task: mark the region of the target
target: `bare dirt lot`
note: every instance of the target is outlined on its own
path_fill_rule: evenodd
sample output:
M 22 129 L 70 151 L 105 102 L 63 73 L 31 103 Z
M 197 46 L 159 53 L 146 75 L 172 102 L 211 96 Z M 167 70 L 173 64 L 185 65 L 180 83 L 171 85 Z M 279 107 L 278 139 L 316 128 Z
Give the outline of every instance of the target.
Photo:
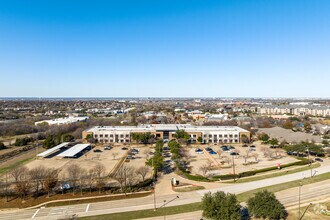
M 210 154 L 205 150 L 199 153 L 195 152 L 196 147 L 190 148 L 190 153 L 192 157 L 190 164 L 192 168 L 192 173 L 202 175 L 200 168 L 201 166 L 206 165 L 211 166 L 212 170 L 207 173 L 210 175 L 220 175 L 229 174 L 233 173 L 232 165 L 234 160 L 235 166 L 235 172 L 238 173 L 247 171 L 260 169 L 268 167 L 277 166 L 277 164 L 285 164 L 297 161 L 297 159 L 286 155 L 286 153 L 279 149 L 270 149 L 268 145 L 263 145 L 259 142 L 252 143 L 256 148 L 242 147 L 242 144 L 231 144 L 225 146 L 232 146 L 236 149 L 231 149 L 227 151 L 221 150 L 221 145 L 201 145 L 197 147 L 203 150 L 203 149 L 209 147 L 213 149 L 216 154 Z M 274 155 L 276 151 L 276 153 L 282 157 L 275 159 L 271 159 L 269 156 L 265 155 L 265 149 L 269 149 L 266 151 L 271 151 Z M 231 155 L 231 152 L 236 152 L 240 155 Z M 219 156 L 219 149 L 221 153 Z

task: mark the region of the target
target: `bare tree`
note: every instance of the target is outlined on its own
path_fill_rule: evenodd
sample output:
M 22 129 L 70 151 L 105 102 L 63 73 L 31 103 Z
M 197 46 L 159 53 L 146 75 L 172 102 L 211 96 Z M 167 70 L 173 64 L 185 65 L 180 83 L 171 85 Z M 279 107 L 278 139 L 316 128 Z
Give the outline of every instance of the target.
M 252 157 L 254 157 L 255 161 L 258 162 L 259 153 L 258 155 L 258 153 L 254 153 L 253 152 Z
M 112 177 L 114 179 L 120 184 L 121 190 L 122 191 L 126 193 L 126 190 L 124 190 L 127 186 L 128 178 L 131 178 L 130 173 L 133 169 L 133 167 L 129 166 L 124 164 L 124 165 L 119 168 Z
M 24 167 L 18 167 L 12 170 L 10 173 L 14 180 L 15 188 L 15 190 L 17 193 L 19 195 L 24 199 L 27 194 L 29 193 L 30 187 L 30 181 L 29 170 L 27 167 L 23 166 Z
M 231 161 L 230 157 L 226 156 L 224 156 L 223 159 L 223 161 L 229 165 L 232 163 L 230 163 Z
M 199 167 L 199 171 L 201 171 L 203 176 L 205 177 L 210 170 L 210 166 L 208 164 L 204 164 Z
M 71 164 L 67 169 L 67 174 L 68 178 L 70 181 L 72 185 L 73 191 L 73 195 L 77 186 L 79 181 L 80 181 L 82 176 L 85 171 L 85 170 L 80 167 L 80 166 L 76 164 Z
M 250 156 L 250 150 L 248 149 L 246 149 L 245 152 L 244 156 L 243 154 L 244 164 L 248 163 L 247 162 L 247 160 Z
M 114 160 L 115 160 L 119 153 L 115 152 L 113 152 L 112 155 Z
M 95 175 L 96 181 L 96 186 L 99 190 L 99 193 L 101 193 L 103 186 L 104 188 L 105 183 L 104 176 L 105 178 L 105 173 L 106 169 L 104 165 L 100 164 L 98 164 L 94 166 L 93 171 Z
M 126 185 L 130 186 L 128 187 L 131 188 L 131 186 L 135 184 L 136 180 L 136 169 L 132 166 L 131 165 L 127 171 L 126 180 Z
M 146 160 L 148 160 L 150 155 L 151 150 L 149 149 L 151 148 L 148 148 L 144 149 L 143 153 L 145 156 Z
M 31 182 L 34 184 L 35 190 L 34 192 L 37 196 L 39 193 L 39 189 L 43 187 L 43 179 L 45 178 L 46 174 L 46 168 L 43 166 L 38 166 L 40 167 L 36 167 L 30 170 L 29 173 L 31 178 Z
M 45 177 L 43 181 L 43 183 L 44 187 L 48 194 L 48 198 L 50 195 L 50 194 L 55 187 L 56 187 L 57 183 L 58 183 L 60 170 L 58 169 L 48 168 L 50 169 L 46 169 L 45 173 Z
M 219 159 L 221 159 L 223 155 L 224 151 L 221 149 L 220 148 L 217 152 L 217 153 L 219 157 Z
M 141 166 L 143 167 L 139 167 L 136 171 L 137 174 L 141 176 L 143 182 L 145 179 L 146 175 L 150 172 L 150 168 L 147 166 Z

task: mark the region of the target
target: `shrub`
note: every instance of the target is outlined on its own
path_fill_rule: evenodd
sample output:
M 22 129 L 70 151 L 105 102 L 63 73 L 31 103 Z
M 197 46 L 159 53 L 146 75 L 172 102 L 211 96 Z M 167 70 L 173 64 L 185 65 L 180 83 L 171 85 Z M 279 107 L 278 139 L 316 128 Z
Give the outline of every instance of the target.
M 247 201 L 249 213 L 253 216 L 257 218 L 270 219 L 276 220 L 285 219 L 287 218 L 287 213 L 284 207 L 276 198 L 274 194 L 266 190 L 264 190 L 264 191 L 256 193 L 254 197 L 248 199 L 248 203 Z
M 218 191 L 218 192 L 211 194 L 210 192 L 204 195 L 202 199 L 202 204 L 203 216 L 209 219 L 220 220 L 240 220 L 241 218 L 241 214 L 240 209 L 241 207 L 235 195 L 233 194 L 226 194 L 222 191 Z

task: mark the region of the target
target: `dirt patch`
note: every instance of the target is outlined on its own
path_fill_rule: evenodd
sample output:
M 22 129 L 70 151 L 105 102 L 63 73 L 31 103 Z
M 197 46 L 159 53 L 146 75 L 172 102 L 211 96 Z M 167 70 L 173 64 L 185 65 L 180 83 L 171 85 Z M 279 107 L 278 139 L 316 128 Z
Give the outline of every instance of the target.
M 47 202 L 56 200 L 71 199 L 77 199 L 75 200 L 67 201 L 63 201 L 50 204 L 46 206 L 52 206 L 71 205 L 76 204 L 96 202 L 116 200 L 122 199 L 133 198 L 143 197 L 151 194 L 151 192 L 141 193 L 130 194 L 124 195 L 118 195 L 112 194 L 115 196 L 107 197 L 101 197 L 99 196 L 110 195 L 108 192 L 101 192 L 103 193 L 96 192 L 88 193 L 83 193 L 83 195 L 77 192 L 74 196 L 72 193 L 60 194 L 53 195 L 49 197 L 46 195 L 35 198 L 31 197 L 26 197 L 24 200 L 20 198 L 15 197 L 13 198 L 9 198 L 9 202 L 6 202 L 6 198 L 2 197 L 0 199 L 0 209 L 17 208 L 26 208 L 38 205 Z M 88 197 L 92 197 L 94 196 L 97 198 L 86 199 L 82 200 L 81 198 Z

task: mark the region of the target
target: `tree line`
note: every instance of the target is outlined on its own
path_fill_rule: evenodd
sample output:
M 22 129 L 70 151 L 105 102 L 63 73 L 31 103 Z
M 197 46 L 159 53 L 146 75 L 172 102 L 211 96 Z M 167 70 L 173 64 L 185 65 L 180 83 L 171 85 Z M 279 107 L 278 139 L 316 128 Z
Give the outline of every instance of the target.
M 202 199 L 202 203 L 203 217 L 212 220 L 233 220 L 250 219 L 250 217 L 257 218 L 276 220 L 287 219 L 288 214 L 284 207 L 276 198 L 274 194 L 266 190 L 258 192 L 253 196 L 249 198 L 247 202 L 247 207 L 242 207 L 234 194 L 226 193 L 219 191 L 212 194 L 211 192 L 205 194 Z
M 98 191 L 100 193 L 105 190 L 109 190 L 112 192 L 128 192 L 137 191 L 144 188 L 148 188 L 152 181 L 147 178 L 150 171 L 149 167 L 144 166 L 137 168 L 131 166 L 125 165 L 119 168 L 115 174 L 108 174 L 104 165 L 98 164 L 88 169 L 83 168 L 77 164 L 72 164 L 64 170 L 41 166 L 30 169 L 24 166 L 16 168 L 5 174 L 0 181 L 0 195 L 2 196 L 19 197 L 23 199 L 29 196 L 38 197 L 46 194 L 49 196 L 55 194 L 72 192 L 73 194 L 78 193 Z

